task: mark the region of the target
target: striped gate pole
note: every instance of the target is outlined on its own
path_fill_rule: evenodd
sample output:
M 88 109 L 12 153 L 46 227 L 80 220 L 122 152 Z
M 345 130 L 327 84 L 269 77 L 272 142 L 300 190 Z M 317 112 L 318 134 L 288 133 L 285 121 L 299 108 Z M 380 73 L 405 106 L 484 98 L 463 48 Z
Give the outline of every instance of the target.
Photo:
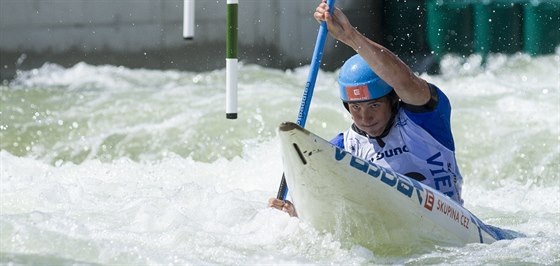
M 226 34 L 226 119 L 237 119 L 237 71 L 238 67 L 237 50 L 238 17 L 238 0 L 227 0 L 227 18 L 226 25 L 227 29 Z

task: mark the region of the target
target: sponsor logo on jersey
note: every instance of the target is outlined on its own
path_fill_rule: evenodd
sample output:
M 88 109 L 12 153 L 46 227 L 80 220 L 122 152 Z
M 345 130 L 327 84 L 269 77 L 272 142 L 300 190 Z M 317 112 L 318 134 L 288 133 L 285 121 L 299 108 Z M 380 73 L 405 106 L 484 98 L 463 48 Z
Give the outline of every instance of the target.
M 389 149 L 375 153 L 370 160 L 372 161 L 370 162 L 376 162 L 374 161 L 380 160 L 384 158 L 388 158 L 402 154 L 409 151 L 408 147 L 405 145 L 402 147 L 398 147 L 393 149 Z

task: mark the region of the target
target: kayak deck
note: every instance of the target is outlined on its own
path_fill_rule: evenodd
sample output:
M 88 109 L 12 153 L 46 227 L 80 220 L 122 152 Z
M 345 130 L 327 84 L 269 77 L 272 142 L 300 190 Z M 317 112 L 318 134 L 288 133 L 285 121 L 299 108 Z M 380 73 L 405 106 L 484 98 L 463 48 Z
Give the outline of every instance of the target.
M 424 242 L 447 245 L 463 245 L 467 243 L 491 243 L 498 240 L 519 237 L 518 233 L 487 225 L 462 206 L 440 192 L 417 181 L 356 157 L 334 146 L 325 140 L 291 122 L 285 122 L 280 125 L 279 134 L 281 141 L 283 164 L 290 195 L 295 205 L 300 218 L 311 223 L 316 229 L 332 233 L 340 237 L 366 246 L 413 245 Z

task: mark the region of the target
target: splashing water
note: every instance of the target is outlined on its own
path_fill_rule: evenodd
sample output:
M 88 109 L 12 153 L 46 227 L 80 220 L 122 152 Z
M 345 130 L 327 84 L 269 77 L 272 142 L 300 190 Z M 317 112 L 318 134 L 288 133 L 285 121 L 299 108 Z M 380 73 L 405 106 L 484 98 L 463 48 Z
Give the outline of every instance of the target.
M 341 240 L 326 232 L 319 232 L 305 222 L 266 207 L 266 200 L 276 194 L 282 171 L 281 157 L 275 129 L 283 121 L 295 121 L 309 67 L 283 71 L 243 64 L 239 71 L 239 120 L 225 120 L 225 70 L 200 73 L 170 71 L 136 70 L 113 66 L 93 66 L 81 63 L 67 69 L 51 64 L 30 71 L 20 72 L 15 80 L 1 87 L 0 146 L 1 171 L 0 262 L 22 264 L 431 264 L 560 264 L 560 179 L 560 54 L 538 57 L 493 55 L 483 68 L 477 55 L 465 59 L 449 56 L 442 61 L 442 75 L 421 76 L 438 86 L 449 96 L 453 107 L 452 122 L 460 167 L 465 180 L 464 191 L 465 206 L 487 223 L 524 232 L 528 237 L 489 244 L 472 244 L 462 247 L 434 247 L 429 250 L 406 251 L 390 250 L 381 253 Z M 306 127 L 327 139 L 348 127 L 351 120 L 337 96 L 336 73 L 320 71 Z

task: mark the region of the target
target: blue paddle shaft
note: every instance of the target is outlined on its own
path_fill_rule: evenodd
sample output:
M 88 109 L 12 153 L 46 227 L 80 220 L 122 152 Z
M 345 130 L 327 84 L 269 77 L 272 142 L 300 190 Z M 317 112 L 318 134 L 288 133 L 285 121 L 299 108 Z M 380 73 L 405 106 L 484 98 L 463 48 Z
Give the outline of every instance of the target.
M 320 25 L 310 67 L 310 70 L 302 98 L 297 120 L 297 124 L 302 127 L 306 126 L 305 125 L 315 85 L 316 80 L 319 70 L 323 53 L 324 46 L 328 31 L 326 22 L 322 21 Z M 285 180 L 285 176 L 283 174 L 277 197 L 277 199 L 285 200 L 288 192 L 288 188 Z M 334 6 L 335 0 L 326 0 L 329 7 L 329 12 L 332 14 Z
M 326 22 L 322 21 L 320 27 L 310 67 L 310 70 L 306 84 L 302 98 L 297 120 L 297 124 L 302 127 L 304 127 L 306 122 L 307 117 L 317 77 L 319 70 L 323 52 L 323 50 L 327 34 L 327 29 Z

